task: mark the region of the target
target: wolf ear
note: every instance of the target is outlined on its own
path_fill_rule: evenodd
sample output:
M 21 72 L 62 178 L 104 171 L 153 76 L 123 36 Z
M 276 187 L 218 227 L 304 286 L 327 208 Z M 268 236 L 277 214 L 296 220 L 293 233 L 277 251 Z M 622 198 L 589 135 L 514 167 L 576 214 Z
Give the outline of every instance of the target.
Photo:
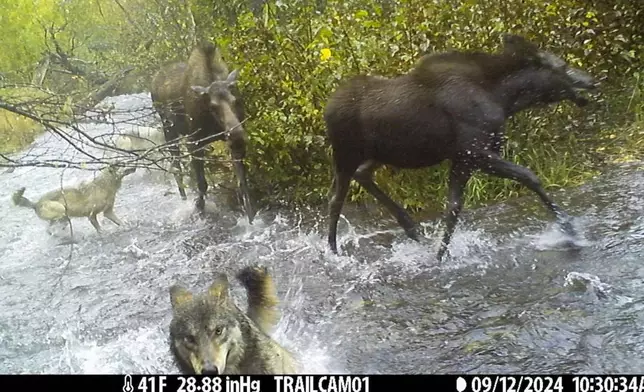
M 192 300 L 193 296 L 189 291 L 182 287 L 177 285 L 175 285 L 170 288 L 170 296 L 172 308 L 175 309 L 180 306 Z
M 196 86 L 191 86 L 191 89 L 198 94 L 203 96 L 208 94 L 208 88 L 202 86 L 198 86 L 198 85 Z
M 219 299 L 226 299 L 228 295 L 228 290 L 229 284 L 228 279 L 226 275 L 222 273 L 216 275 L 214 282 L 211 285 L 208 290 L 208 294 L 213 297 Z

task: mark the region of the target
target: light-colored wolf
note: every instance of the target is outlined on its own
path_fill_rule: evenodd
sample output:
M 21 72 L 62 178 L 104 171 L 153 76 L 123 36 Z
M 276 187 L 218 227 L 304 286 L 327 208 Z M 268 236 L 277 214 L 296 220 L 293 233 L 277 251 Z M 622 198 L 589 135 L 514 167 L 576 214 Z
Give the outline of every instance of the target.
M 120 134 L 115 138 L 114 145 L 119 148 L 132 151 L 149 149 L 161 145 L 165 144 L 166 140 L 162 130 L 157 128 L 137 125 L 133 125 L 124 132 Z
M 163 170 L 169 170 L 170 165 L 167 158 L 162 162 L 158 162 L 169 157 L 163 150 L 158 148 L 166 143 L 165 137 L 161 129 L 152 127 L 134 125 L 124 132 L 116 136 L 113 140 L 112 145 L 118 149 L 135 152 L 139 156 L 143 156 L 156 162 Z M 156 149 L 146 154 L 146 150 Z M 147 171 L 150 171 L 149 166 Z
M 272 279 L 265 268 L 261 266 L 249 266 L 240 271 L 237 276 L 247 291 L 248 307 L 247 314 L 238 308 L 229 296 L 229 283 L 226 274 L 218 274 L 212 284 L 206 292 L 194 296 L 185 288 L 175 285 L 170 288 L 170 294 L 173 311 L 173 318 L 170 325 L 170 340 L 171 348 L 177 364 L 184 374 L 294 374 L 299 366 L 292 354 L 269 336 L 279 319 L 278 300 Z
M 25 187 L 21 188 L 14 193 L 12 197 L 14 205 L 33 209 L 39 218 L 49 222 L 48 232 L 52 225 L 66 222 L 73 217 L 87 217 L 98 233 L 102 232 L 96 215 L 102 212 L 104 216 L 116 224 L 121 225 L 121 221 L 115 214 L 113 210 L 116 194 L 121 186 L 123 177 L 134 172 L 136 168 L 126 168 L 120 169 L 112 165 L 100 171 L 99 175 L 91 181 L 82 183 L 76 187 L 67 187 L 49 192 L 44 195 L 35 203 L 24 197 Z

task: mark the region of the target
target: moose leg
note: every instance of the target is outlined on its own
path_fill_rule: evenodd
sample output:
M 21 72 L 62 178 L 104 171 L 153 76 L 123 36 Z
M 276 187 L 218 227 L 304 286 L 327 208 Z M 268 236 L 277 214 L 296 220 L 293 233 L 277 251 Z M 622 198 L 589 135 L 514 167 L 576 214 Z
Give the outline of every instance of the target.
M 353 171 L 340 171 L 336 169 L 333 184 L 335 191 L 329 202 L 329 214 L 330 218 L 328 234 L 328 242 L 333 253 L 337 255 L 337 226 L 340 214 L 346 197 L 348 192 L 353 173 Z
M 540 180 L 531 170 L 527 168 L 502 159 L 498 154 L 485 152 L 474 155 L 478 166 L 482 171 L 498 177 L 512 179 L 522 184 L 537 194 L 548 209 L 553 212 L 559 222 L 563 231 L 570 236 L 576 236 L 576 233 L 568 214 L 551 199 L 546 193 L 541 184 Z
M 191 157 L 191 162 L 194 174 L 195 175 L 198 189 L 198 196 L 195 203 L 197 210 L 201 213 L 203 213 L 205 208 L 205 197 L 208 187 L 205 177 L 204 166 L 205 146 L 206 148 L 207 143 L 199 142 L 188 143 L 188 147 Z
M 337 180 L 335 174 L 332 180 L 332 183 L 330 187 L 327 196 L 327 200 L 328 198 L 329 202 L 335 193 L 336 185 Z
M 173 116 L 174 122 L 164 116 L 162 119 L 165 139 L 167 142 L 167 148 L 171 155 L 171 167 L 178 189 L 180 195 L 183 200 L 186 200 L 185 185 L 184 187 L 182 176 L 182 171 L 180 159 L 180 146 L 179 142 L 180 128 L 185 125 L 185 119 L 178 115 L 177 116 Z
M 416 229 L 416 224 L 403 208 L 396 203 L 377 186 L 373 180 L 373 172 L 382 165 L 374 161 L 368 161 L 359 166 L 354 175 L 355 180 L 370 193 L 392 213 L 409 238 L 418 241 L 419 239 Z
M 182 174 L 181 172 L 182 170 L 179 156 L 180 154 L 179 144 L 168 147 L 172 156 L 172 165 L 171 165 L 174 177 L 177 184 L 179 193 L 182 199 L 186 200 L 186 196 L 185 187 L 183 183 Z
M 468 181 L 471 175 L 471 170 L 464 165 L 454 163 L 451 168 L 448 195 L 448 206 L 445 217 L 445 231 L 437 254 L 437 258 L 440 262 L 443 256 L 447 251 L 458 220 L 459 215 L 462 209 L 464 192 Z

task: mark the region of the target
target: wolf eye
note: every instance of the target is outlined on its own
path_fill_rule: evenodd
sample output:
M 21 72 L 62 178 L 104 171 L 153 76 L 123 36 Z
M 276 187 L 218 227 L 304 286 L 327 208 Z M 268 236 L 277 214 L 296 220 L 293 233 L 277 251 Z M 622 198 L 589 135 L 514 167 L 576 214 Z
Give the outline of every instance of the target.
M 192 335 L 186 335 L 184 338 L 184 342 L 187 344 L 185 345 L 194 346 L 196 345 L 196 340 L 194 336 Z

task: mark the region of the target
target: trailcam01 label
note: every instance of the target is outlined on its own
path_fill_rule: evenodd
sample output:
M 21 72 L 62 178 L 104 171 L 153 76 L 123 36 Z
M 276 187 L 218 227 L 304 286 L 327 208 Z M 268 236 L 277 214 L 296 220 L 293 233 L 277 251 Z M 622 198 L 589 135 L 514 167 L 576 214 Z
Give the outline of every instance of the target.
M 369 376 L 274 376 L 276 384 L 276 392 L 369 392 Z

